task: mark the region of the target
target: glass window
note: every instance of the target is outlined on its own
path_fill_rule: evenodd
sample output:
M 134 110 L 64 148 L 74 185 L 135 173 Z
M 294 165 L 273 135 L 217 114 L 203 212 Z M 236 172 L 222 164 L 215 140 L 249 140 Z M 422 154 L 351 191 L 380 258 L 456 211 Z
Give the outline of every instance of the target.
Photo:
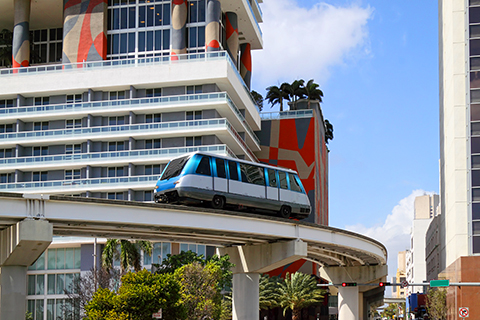
M 210 159 L 210 157 L 204 156 L 200 161 L 198 166 L 196 170 L 196 173 L 203 175 L 211 176 Z
M 76 269 L 80 269 L 81 265 L 81 249 L 82 248 L 78 247 L 74 249 L 74 256 L 75 254 L 74 263 L 74 268 Z
M 473 121 L 480 121 L 480 104 L 471 104 L 470 107 L 470 113 L 471 117 L 470 120 Z
M 280 188 L 283 189 L 288 189 L 287 178 L 286 173 L 281 171 L 278 171 L 278 174 L 280 182 Z
M 44 293 L 45 276 L 43 275 L 36 275 L 36 295 L 43 295 Z
M 55 300 L 53 299 L 48 299 L 47 302 L 47 320 L 54 320 L 54 310 Z
M 74 267 L 74 248 L 66 248 L 65 251 L 65 268 L 68 269 L 73 269 Z
M 44 301 L 43 299 L 39 300 L 41 299 L 35 301 L 35 319 L 43 319 L 44 312 Z
M 27 294 L 30 295 L 35 295 L 36 280 L 36 276 L 34 275 L 28 275 L 28 285 Z
M 276 178 L 276 174 L 274 169 L 268 169 L 268 173 L 269 185 L 271 187 L 278 187 L 277 181 Z
M 476 38 L 480 37 L 480 25 L 471 25 L 470 28 L 470 38 Z
M 65 269 L 65 249 L 57 249 L 56 258 L 56 269 Z
M 480 23 L 480 7 L 470 7 L 469 10 L 469 23 L 471 24 L 476 23 Z
M 473 189 L 472 190 L 472 200 L 475 201 L 480 201 L 480 189 L 476 188 L 475 188 Z
M 474 40 L 470 40 L 470 56 L 475 56 L 480 55 L 480 39 L 472 39 Z
M 169 162 L 165 170 L 162 175 L 161 180 L 165 180 L 174 177 L 178 176 L 181 172 L 186 163 L 190 158 L 191 157 L 187 156 L 184 157 L 172 160 Z
M 48 264 L 48 268 L 49 270 L 53 270 L 56 269 L 56 249 L 49 249 L 48 251 L 47 249 Z
M 56 275 L 54 274 L 48 274 L 47 283 L 47 294 L 55 294 L 55 281 Z
M 217 177 L 222 178 L 226 178 L 225 161 L 222 159 L 217 158 L 215 159 L 216 165 Z
M 229 161 L 228 163 L 229 171 L 229 179 L 234 180 L 238 180 L 238 174 L 237 163 L 233 161 Z
M 65 276 L 64 274 L 56 274 L 56 294 L 64 294 L 64 290 Z
M 37 258 L 36 265 L 36 270 L 45 270 L 45 253 L 46 252 L 42 253 L 38 259 Z
M 296 176 L 290 173 L 289 174 L 290 189 L 293 191 L 300 192 L 302 192 L 302 190 L 300 186 L 298 180 L 297 182 Z
M 479 153 L 480 153 L 480 137 L 474 137 L 472 138 L 471 139 L 471 150 L 472 154 Z
M 472 206 L 472 220 L 480 220 L 480 203 L 473 203 Z
M 242 182 L 245 182 L 254 184 L 259 185 L 265 185 L 265 180 L 263 174 L 263 168 L 258 167 L 253 165 L 240 163 L 240 168 L 241 172 Z

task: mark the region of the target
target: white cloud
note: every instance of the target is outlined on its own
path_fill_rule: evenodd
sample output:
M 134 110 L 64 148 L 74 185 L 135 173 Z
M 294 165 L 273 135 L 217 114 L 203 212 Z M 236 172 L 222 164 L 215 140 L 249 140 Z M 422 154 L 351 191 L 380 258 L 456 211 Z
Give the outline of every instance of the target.
M 433 192 L 426 192 L 423 190 L 414 190 L 410 195 L 400 201 L 393 209 L 391 214 L 389 214 L 383 224 L 371 227 L 366 227 L 365 225 L 361 224 L 346 226 L 346 229 L 362 234 L 375 239 L 379 241 L 386 246 L 388 254 L 388 272 L 389 270 L 388 281 L 396 274 L 397 266 L 397 256 L 398 252 L 403 251 L 410 248 L 410 235 L 414 214 L 414 203 L 415 197 L 427 194 L 433 194 Z
M 298 78 L 308 79 L 314 78 L 317 83 L 322 84 L 328 77 L 328 70 L 331 66 L 343 64 L 347 55 L 354 49 L 368 51 L 368 36 L 367 23 L 374 11 L 369 7 L 363 8 L 357 5 L 353 5 L 342 7 L 319 2 L 309 9 L 299 7 L 295 0 L 265 0 L 262 6 L 264 17 L 261 26 L 263 32 L 264 50 L 254 50 L 252 61 L 255 85 L 260 92 L 264 87 L 286 81 L 290 82 Z

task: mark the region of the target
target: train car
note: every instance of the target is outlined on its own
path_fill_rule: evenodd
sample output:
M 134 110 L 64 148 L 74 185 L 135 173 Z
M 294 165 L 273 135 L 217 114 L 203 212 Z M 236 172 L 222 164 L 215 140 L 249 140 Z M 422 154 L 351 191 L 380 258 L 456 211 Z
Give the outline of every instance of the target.
M 300 179 L 294 170 L 275 167 L 233 158 L 220 156 L 202 152 L 197 152 L 172 159 L 165 168 L 155 186 L 154 195 L 155 202 L 176 203 L 209 202 L 214 209 L 222 209 L 226 206 L 240 206 L 260 211 L 265 210 L 277 212 L 280 217 L 287 218 L 291 217 L 302 219 L 308 217 L 311 210 L 311 206 Z

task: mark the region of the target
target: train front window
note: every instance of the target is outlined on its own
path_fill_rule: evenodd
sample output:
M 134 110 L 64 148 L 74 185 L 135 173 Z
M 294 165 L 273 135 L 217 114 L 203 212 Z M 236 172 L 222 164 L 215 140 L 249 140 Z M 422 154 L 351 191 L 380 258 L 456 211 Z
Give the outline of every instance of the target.
M 290 173 L 289 175 L 290 187 L 291 191 L 302 192 L 302 190 L 300 186 L 298 181 L 296 180 L 294 175 Z
M 186 163 L 189 159 L 190 158 L 189 156 L 185 156 L 185 157 L 180 158 L 170 161 L 165 170 L 160 180 L 165 180 L 178 176 L 181 172 Z

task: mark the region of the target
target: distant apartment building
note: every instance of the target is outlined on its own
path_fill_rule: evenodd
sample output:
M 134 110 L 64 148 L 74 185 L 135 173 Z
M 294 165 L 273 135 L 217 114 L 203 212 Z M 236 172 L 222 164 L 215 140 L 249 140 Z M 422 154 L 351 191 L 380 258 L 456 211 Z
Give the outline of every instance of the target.
M 398 252 L 397 257 L 397 269 L 396 276 L 392 282 L 397 283 L 401 283 L 406 280 L 406 255 L 408 250 L 404 251 Z M 399 298 L 405 298 L 406 296 L 405 292 L 407 288 L 403 288 L 399 286 L 394 286 L 393 289 L 394 297 Z
M 409 249 L 406 254 L 406 278 L 409 283 L 421 283 L 426 281 L 425 240 L 425 236 L 428 228 L 435 214 L 439 201 L 439 195 L 424 195 L 415 198 L 414 207 L 414 217 L 411 232 L 411 244 Z M 415 287 L 409 286 L 407 289 L 407 295 L 418 292 L 423 292 L 424 287 L 416 286 Z

